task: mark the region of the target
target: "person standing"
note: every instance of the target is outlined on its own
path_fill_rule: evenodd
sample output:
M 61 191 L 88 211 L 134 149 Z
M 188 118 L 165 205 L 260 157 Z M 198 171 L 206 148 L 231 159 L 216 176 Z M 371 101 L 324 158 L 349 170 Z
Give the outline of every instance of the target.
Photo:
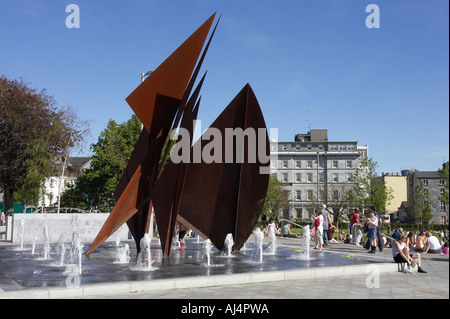
M 322 234 L 323 241 L 325 246 L 328 246 L 328 230 L 332 225 L 331 219 L 330 218 L 330 214 L 326 208 L 327 206 L 324 204 L 322 204 L 322 210 L 321 210 L 323 218 L 323 236 Z
M 377 232 L 378 220 L 376 216 L 375 217 L 374 212 L 371 212 L 368 219 L 367 218 L 368 224 L 368 231 L 367 236 L 370 240 L 370 247 L 371 245 L 369 252 L 370 253 L 374 254 L 376 250 L 377 244 Z
M 4 212 L 1 212 L 1 218 L 0 222 L 2 226 L 5 225 L 5 216 Z
M 323 236 L 322 238 L 323 230 L 323 218 L 321 209 L 316 209 L 315 212 L 316 215 L 310 217 L 312 218 L 315 231 L 314 233 L 315 247 L 314 249 L 321 250 L 323 250 Z
M 351 244 L 360 246 L 359 245 L 362 235 L 361 225 L 359 222 L 359 209 L 355 208 L 353 213 L 349 216 L 351 216 L 350 225 L 351 223 L 352 239 L 352 240 Z
M 383 246 L 382 242 L 380 226 L 381 226 L 381 217 L 377 211 L 376 210 L 374 206 L 371 207 L 371 208 L 374 214 L 378 220 L 378 226 L 376 227 L 377 237 L 378 246 L 381 253 L 383 250 Z

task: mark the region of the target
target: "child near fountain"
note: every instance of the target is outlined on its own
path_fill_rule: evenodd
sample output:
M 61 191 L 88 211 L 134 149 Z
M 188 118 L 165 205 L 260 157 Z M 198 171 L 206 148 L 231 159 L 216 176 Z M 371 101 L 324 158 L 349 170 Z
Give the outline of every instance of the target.
M 280 233 L 277 228 L 274 217 L 269 219 L 268 230 L 268 234 L 271 239 L 271 234 L 277 235 L 280 235 Z M 271 241 L 268 245 L 269 250 L 270 249 L 272 245 L 276 244 L 271 242 L 273 241 Z

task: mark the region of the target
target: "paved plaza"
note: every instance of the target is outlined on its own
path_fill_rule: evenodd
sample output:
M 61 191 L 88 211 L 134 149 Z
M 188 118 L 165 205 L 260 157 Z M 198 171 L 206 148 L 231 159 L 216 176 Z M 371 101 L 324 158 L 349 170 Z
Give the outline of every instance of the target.
M 89 299 L 191 299 L 257 299 L 261 300 L 284 299 L 375 299 L 449 299 L 449 255 L 422 254 L 422 266 L 429 273 L 421 274 L 415 271 L 411 274 L 398 271 L 398 267 L 392 260 L 391 249 L 387 248 L 382 252 L 377 251 L 375 255 L 368 254 L 364 247 L 345 244 L 330 244 L 323 252 L 313 251 L 316 256 L 324 256 L 322 260 L 329 264 L 296 269 L 279 267 L 273 271 L 269 269 L 260 272 L 254 269 L 228 274 L 225 268 L 222 274 L 220 268 L 214 273 L 198 276 L 183 277 L 183 270 L 174 279 L 166 278 L 158 278 L 151 280 L 120 281 L 89 284 L 74 288 L 56 287 L 29 288 L 8 291 L 7 286 L 0 290 L 0 298 L 41 298 L 59 299 L 66 298 Z M 300 240 L 278 238 L 279 251 L 298 251 Z M 344 265 L 337 261 L 346 259 L 350 264 Z M 2 242 L 2 246 L 11 245 Z M 285 263 L 294 263 L 291 259 Z
M 181 299 L 263 299 L 267 300 L 276 299 L 449 299 L 449 255 L 422 254 L 422 266 L 427 271 L 426 275 L 415 272 L 409 274 L 397 271 L 380 272 L 378 282 L 364 274 L 360 275 L 326 276 L 313 279 L 285 280 L 276 280 L 270 282 L 196 288 L 170 289 L 171 290 L 127 293 L 123 294 L 105 294 L 94 298 L 124 298 L 145 299 L 158 298 Z M 344 255 L 348 258 L 368 257 L 367 250 L 361 247 L 345 244 L 331 244 L 323 250 L 323 254 L 338 255 Z M 382 253 L 378 251 L 371 258 L 388 263 L 392 262 L 392 252 L 390 248 L 385 248 Z M 281 239 L 282 245 L 295 247 L 295 240 Z

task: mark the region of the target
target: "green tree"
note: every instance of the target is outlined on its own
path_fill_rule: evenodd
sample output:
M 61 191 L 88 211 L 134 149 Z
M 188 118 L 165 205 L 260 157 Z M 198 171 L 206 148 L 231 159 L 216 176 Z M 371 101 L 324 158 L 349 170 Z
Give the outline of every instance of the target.
M 412 214 L 414 218 L 422 223 L 427 223 L 432 217 L 432 213 L 431 208 L 429 203 L 430 201 L 428 190 L 424 188 L 422 180 L 418 180 L 418 184 L 415 189 L 414 196 L 412 200 Z
M 352 184 L 340 184 L 336 185 L 330 184 L 328 189 L 331 196 L 328 201 L 328 208 L 331 208 L 332 213 L 335 221 L 340 220 L 344 214 L 347 214 L 350 201 L 349 197 L 353 189 Z
M 444 192 L 440 195 L 439 199 L 443 202 L 448 206 L 449 204 L 449 162 L 448 160 L 445 164 L 444 162 L 442 169 L 439 169 L 438 172 L 439 177 L 443 182 Z
M 93 153 L 91 165 L 91 168 L 85 171 L 83 175 L 77 179 L 75 186 L 68 189 L 62 196 L 62 206 L 70 205 L 72 207 L 76 207 L 85 209 L 91 206 L 97 206 L 100 211 L 109 211 L 115 204 L 115 200 L 113 196 L 122 175 L 130 158 L 141 131 L 141 123 L 137 117 L 134 115 L 127 121 L 118 125 L 113 119 L 109 121 L 107 127 L 99 136 L 97 143 L 91 145 L 91 149 Z
M 0 80 L 0 190 L 4 190 L 5 200 L 5 208 L 8 213 L 13 211 L 15 192 L 23 202 L 29 202 L 37 200 L 39 186 L 51 173 L 54 160 L 62 153 L 67 145 L 73 145 L 80 137 L 82 133 L 78 131 L 71 131 L 70 126 L 66 120 L 67 112 L 63 109 L 57 109 L 55 99 L 47 94 L 46 90 L 39 91 L 31 88 L 21 80 L 10 80 L 2 75 Z
M 348 195 L 349 202 L 356 207 L 369 207 L 374 206 L 380 212 L 384 212 L 387 203 L 389 203 L 393 198 L 393 190 L 389 188 L 382 182 L 380 177 L 376 174 L 377 164 L 372 158 L 364 158 L 362 161 L 360 166 L 355 173 L 353 179 L 355 185 Z
M 270 174 L 268 187 L 266 197 L 262 211 L 261 215 L 265 216 L 268 218 L 276 216 L 280 210 L 283 210 L 289 207 L 289 200 L 288 200 L 290 192 L 284 188 L 282 183 L 279 182 L 277 178 Z

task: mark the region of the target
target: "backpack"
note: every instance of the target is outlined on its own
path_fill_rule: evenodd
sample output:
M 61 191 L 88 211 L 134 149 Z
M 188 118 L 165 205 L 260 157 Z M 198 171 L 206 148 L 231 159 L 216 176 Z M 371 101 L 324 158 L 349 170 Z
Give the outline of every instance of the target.
M 316 226 L 314 227 L 318 227 L 320 224 L 320 222 L 319 218 L 316 218 L 315 221 L 314 225 Z

